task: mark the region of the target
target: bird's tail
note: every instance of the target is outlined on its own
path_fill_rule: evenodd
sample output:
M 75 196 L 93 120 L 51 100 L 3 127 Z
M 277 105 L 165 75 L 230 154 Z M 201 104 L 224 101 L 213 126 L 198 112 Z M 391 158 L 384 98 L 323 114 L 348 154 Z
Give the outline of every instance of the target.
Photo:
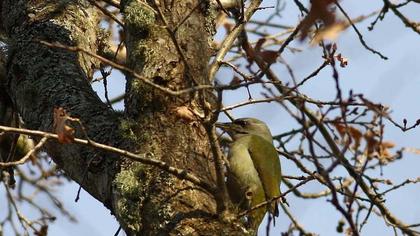
M 274 201 L 270 203 L 269 212 L 269 213 L 273 220 L 273 224 L 275 227 L 275 218 L 279 216 L 279 214 L 278 201 Z

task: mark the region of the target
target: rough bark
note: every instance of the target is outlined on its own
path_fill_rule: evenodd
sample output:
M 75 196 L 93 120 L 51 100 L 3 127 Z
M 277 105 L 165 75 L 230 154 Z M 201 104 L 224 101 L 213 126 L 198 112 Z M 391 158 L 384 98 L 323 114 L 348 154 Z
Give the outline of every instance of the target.
M 52 131 L 53 107 L 64 107 L 72 116 L 79 117 L 88 130 L 89 137 L 100 142 L 112 144 L 118 143 L 118 117 L 102 103 L 89 84 L 89 78 L 98 62 L 85 55 L 73 53 L 62 49 L 53 49 L 41 44 L 38 40 L 43 40 L 51 42 L 59 42 L 65 45 L 73 45 L 95 51 L 98 31 L 97 26 L 97 13 L 85 3 L 74 1 L 63 2 L 3 1 L 2 20 L 10 41 L 7 75 L 7 85 L 8 93 L 12 99 L 27 128 L 48 131 Z M 115 171 L 115 160 L 100 157 L 104 155 L 96 150 L 84 149 L 76 145 L 58 145 L 54 143 L 50 143 L 47 148 L 49 153 L 57 164 L 66 171 L 66 174 L 79 183 L 91 194 L 106 205 L 110 206 L 111 189 L 109 184 Z M 85 167 L 91 162 L 88 172 Z M 97 158 L 96 162 L 89 161 L 93 158 Z
M 53 107 L 64 107 L 72 116 L 80 118 L 92 140 L 146 154 L 193 173 L 206 181 L 214 183 L 213 164 L 207 133 L 200 123 L 189 124 L 176 116 L 175 107 L 187 106 L 199 113 L 204 113 L 206 104 L 213 104 L 212 94 L 203 92 L 172 96 L 152 88 L 141 81 L 128 77 L 127 82 L 126 113 L 121 117 L 102 103 L 88 83 L 99 62 L 85 54 L 71 52 L 67 50 L 47 47 L 38 41 L 43 40 L 79 47 L 94 52 L 98 50 L 101 35 L 96 10 L 85 1 L 27 1 L 3 0 L 2 5 L 2 20 L 4 29 L 11 43 L 7 69 L 7 91 L 22 118 L 27 128 L 48 131 L 52 130 Z M 68 175 L 113 212 L 128 235 L 238 235 L 241 230 L 233 224 L 222 222 L 217 215 L 214 196 L 187 181 L 183 181 L 164 171 L 100 151 L 71 144 L 64 145 L 50 142 L 46 149 L 54 160 Z M 158 84 L 174 90 L 209 83 L 206 78 L 209 55 L 208 41 L 212 36 L 212 18 L 207 5 L 196 7 L 199 1 L 195 0 L 179 1 L 162 1 L 160 6 L 138 1 L 121 1 L 126 23 L 126 41 L 129 67 Z M 175 33 L 175 40 L 165 28 L 167 23 L 170 28 L 175 26 L 190 13 L 192 9 L 196 9 Z M 165 20 L 157 13 L 158 7 L 164 16 Z M 84 137 L 79 131 L 76 136 Z M 151 4 L 152 10 L 144 4 Z

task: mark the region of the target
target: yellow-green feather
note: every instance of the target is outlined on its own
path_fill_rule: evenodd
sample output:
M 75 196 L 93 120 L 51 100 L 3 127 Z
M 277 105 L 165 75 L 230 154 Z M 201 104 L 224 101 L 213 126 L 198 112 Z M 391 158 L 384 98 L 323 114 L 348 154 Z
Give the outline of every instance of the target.
M 249 143 L 248 149 L 249 151 L 255 167 L 256 168 L 262 183 L 267 199 L 269 200 L 280 195 L 281 172 L 280 161 L 276 150 L 272 143 L 270 143 L 264 139 L 259 136 L 255 135 L 251 135 L 251 140 Z M 270 211 L 273 215 L 275 213 L 276 203 L 277 202 L 273 202 L 270 207 Z
M 281 179 L 280 162 L 276 151 L 273 145 L 265 139 L 253 134 L 243 136 L 234 141 L 230 147 L 229 156 L 230 171 L 228 173 L 227 182 L 229 193 L 233 201 L 243 210 L 247 210 L 267 200 L 280 195 L 280 183 Z M 267 210 L 274 215 L 276 207 L 275 201 L 269 206 L 256 209 L 250 212 L 249 216 L 250 226 L 257 227 L 261 222 Z M 252 190 L 252 199 L 250 203 L 245 196 L 247 190 Z

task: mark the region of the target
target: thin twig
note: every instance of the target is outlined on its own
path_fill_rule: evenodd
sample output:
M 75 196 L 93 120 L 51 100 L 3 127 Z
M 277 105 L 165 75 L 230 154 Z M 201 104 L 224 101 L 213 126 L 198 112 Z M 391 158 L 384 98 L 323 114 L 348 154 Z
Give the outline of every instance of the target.
M 109 17 L 119 25 L 123 28 L 125 27 L 124 23 L 120 21 L 117 17 L 99 4 L 98 4 L 96 0 L 89 0 L 89 2 L 99 9 L 103 14 Z
M 352 20 L 347 13 L 341 6 L 338 2 L 339 1 L 335 1 L 335 3 L 340 10 L 346 18 L 358 36 L 361 43 L 365 48 L 375 54 L 379 55 L 381 58 L 382 59 L 387 60 L 388 58 L 379 52 L 373 49 L 367 45 L 363 38 L 363 36 L 360 32 L 355 25 Z

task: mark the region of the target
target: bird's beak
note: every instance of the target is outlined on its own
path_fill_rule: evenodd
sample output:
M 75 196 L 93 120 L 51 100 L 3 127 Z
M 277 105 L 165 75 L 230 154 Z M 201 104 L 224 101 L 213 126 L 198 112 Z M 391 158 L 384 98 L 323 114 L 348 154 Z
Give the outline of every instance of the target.
M 218 128 L 222 129 L 222 130 L 227 132 L 228 131 L 232 130 L 233 129 L 232 125 L 233 127 L 233 123 L 221 123 L 217 122 L 216 124 L 215 122 L 215 126 Z
M 215 123 L 215 125 L 218 129 L 219 128 L 225 132 L 233 139 L 238 130 L 237 130 L 238 128 L 236 124 L 228 122 L 230 123 Z

